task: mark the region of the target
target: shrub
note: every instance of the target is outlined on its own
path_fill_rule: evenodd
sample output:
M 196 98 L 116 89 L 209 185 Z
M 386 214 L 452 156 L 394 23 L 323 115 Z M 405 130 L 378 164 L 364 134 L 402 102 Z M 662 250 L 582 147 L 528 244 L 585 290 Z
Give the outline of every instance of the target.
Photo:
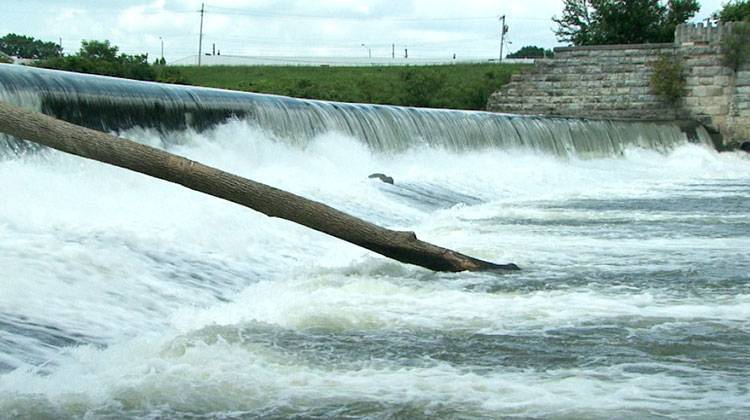
M 179 69 L 175 67 L 169 67 L 162 65 L 158 65 L 160 66 L 155 66 L 156 80 L 166 83 L 187 85 L 189 83 L 187 79 L 183 73 Z
M 653 71 L 651 79 L 651 89 L 655 95 L 670 103 L 676 103 L 684 96 L 686 84 L 683 65 L 679 58 L 663 55 L 651 64 Z
M 438 93 L 444 85 L 446 80 L 445 75 L 432 71 L 418 71 L 410 69 L 401 72 L 401 80 L 403 85 L 402 100 L 404 105 L 411 106 L 424 107 L 435 106 L 433 103 L 437 97 Z

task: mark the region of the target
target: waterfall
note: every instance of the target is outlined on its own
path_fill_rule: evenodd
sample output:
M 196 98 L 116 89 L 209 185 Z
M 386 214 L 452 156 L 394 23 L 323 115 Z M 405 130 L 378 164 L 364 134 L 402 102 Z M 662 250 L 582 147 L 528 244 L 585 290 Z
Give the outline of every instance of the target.
M 358 139 L 374 150 L 397 152 L 416 145 L 426 145 L 458 151 L 488 148 L 511 149 L 528 149 L 560 156 L 598 157 L 620 155 L 626 148 L 634 146 L 661 151 L 671 150 L 674 146 L 689 141 L 710 145 L 709 136 L 701 126 L 687 134 L 677 124 L 668 122 L 637 122 L 556 118 L 499 114 L 486 112 L 415 108 L 380 105 L 343 103 L 301 99 L 279 96 L 136 81 L 11 65 L 0 65 L 0 100 L 37 110 L 67 121 L 99 130 L 116 132 L 135 127 L 156 129 L 168 144 L 171 132 L 193 129 L 198 132 L 233 118 L 244 119 L 282 139 L 303 144 L 318 135 L 328 132 L 338 132 Z M 5 140 L 4 150 L 18 151 L 19 143 Z

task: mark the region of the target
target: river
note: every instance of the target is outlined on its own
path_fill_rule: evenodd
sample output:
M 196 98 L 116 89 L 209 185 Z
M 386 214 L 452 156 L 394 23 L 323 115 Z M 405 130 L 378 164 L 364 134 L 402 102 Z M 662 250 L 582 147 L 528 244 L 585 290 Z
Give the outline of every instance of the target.
M 707 144 L 676 140 L 657 149 L 649 140 L 596 155 L 487 144 L 465 149 L 418 141 L 395 148 L 378 148 L 349 133 L 333 130 L 309 135 L 305 142 L 291 140 L 249 118 L 234 118 L 204 130 L 163 131 L 135 126 L 118 131 L 121 135 L 308 197 L 384 226 L 416 231 L 420 238 L 487 260 L 521 265 L 519 273 L 436 273 L 396 262 L 319 233 L 211 197 L 138 174 L 49 150 L 6 153 L 0 166 L 0 418 L 120 418 L 368 417 L 541 418 L 748 417 L 750 408 L 750 154 L 714 152 Z M 393 176 L 394 186 L 367 178 L 374 171 Z

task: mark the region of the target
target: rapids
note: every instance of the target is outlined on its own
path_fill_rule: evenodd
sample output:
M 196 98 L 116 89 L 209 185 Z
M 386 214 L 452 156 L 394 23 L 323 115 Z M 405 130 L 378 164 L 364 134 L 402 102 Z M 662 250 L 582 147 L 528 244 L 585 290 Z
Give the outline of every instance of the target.
M 606 417 L 747 417 L 750 413 L 750 159 L 748 154 L 714 152 L 704 141 L 691 144 L 679 129 L 665 125 L 637 133 L 624 145 L 605 135 L 614 149 L 559 153 L 560 147 L 538 147 L 463 139 L 461 147 L 402 129 L 399 147 L 383 147 L 353 132 L 338 129 L 294 134 L 290 124 L 281 131 L 248 114 L 210 125 L 169 129 L 148 124 L 108 128 L 124 136 L 311 198 L 388 227 L 416 230 L 420 238 L 489 260 L 518 262 L 525 270 L 508 276 L 479 273 L 440 274 L 397 263 L 343 242 L 162 181 L 49 150 L 26 152 L 8 138 L 0 175 L 0 418 L 224 417 L 288 416 L 597 418 Z M 603 132 L 587 131 L 588 122 L 500 116 L 534 126 L 575 145 L 569 126 L 579 126 L 591 145 Z M 434 119 L 475 114 L 391 109 L 394 114 L 427 112 Z M 375 171 L 395 177 L 395 186 L 366 178 Z M 43 96 L 25 92 L 27 106 L 43 108 Z

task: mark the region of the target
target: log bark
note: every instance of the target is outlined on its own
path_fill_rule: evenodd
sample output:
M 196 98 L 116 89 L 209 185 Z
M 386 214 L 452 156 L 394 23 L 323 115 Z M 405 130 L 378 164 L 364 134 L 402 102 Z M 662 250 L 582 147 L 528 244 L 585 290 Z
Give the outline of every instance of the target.
M 413 232 L 389 230 L 342 212 L 324 204 L 248 179 L 240 177 L 146 145 L 75 125 L 38 113 L 0 102 L 0 132 L 71 154 L 131 170 L 167 181 L 253 209 L 268 216 L 285 219 L 349 242 L 401 262 L 421 266 L 431 270 L 449 272 L 495 270 L 519 270 L 515 264 L 496 264 L 467 256 L 460 253 L 419 240 Z

